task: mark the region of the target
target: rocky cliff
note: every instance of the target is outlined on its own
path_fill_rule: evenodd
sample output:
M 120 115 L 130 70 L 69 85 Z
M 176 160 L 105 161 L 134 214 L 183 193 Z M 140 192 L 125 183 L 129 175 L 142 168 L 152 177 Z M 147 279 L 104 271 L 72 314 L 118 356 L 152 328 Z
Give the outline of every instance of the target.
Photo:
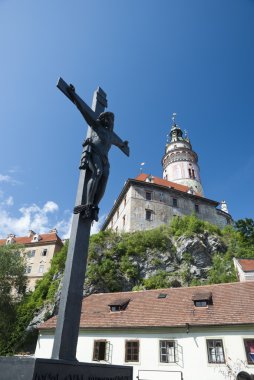
M 217 227 L 199 220 L 193 216 L 175 219 L 170 226 L 162 226 L 153 230 L 124 234 L 120 235 L 110 231 L 102 232 L 90 238 L 89 256 L 84 291 L 85 296 L 97 292 L 108 292 L 160 288 L 186 286 L 208 283 L 237 281 L 232 260 L 232 256 L 244 257 L 246 251 L 238 233 L 231 227 L 221 230 Z M 57 313 L 61 289 L 61 283 L 67 251 L 67 244 L 53 259 L 51 268 L 38 283 L 34 292 L 27 296 L 21 303 L 18 309 L 16 322 L 13 326 L 13 332 L 7 346 L 0 348 L 3 354 L 23 351 L 32 351 L 29 341 L 34 344 L 36 340 L 34 332 L 37 325 Z

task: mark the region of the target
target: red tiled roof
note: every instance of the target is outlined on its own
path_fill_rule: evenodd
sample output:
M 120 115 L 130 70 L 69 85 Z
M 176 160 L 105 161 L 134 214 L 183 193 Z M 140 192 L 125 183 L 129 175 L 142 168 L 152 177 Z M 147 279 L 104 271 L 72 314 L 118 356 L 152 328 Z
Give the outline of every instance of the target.
M 243 271 L 245 272 L 249 272 L 254 271 L 254 259 L 238 259 L 238 261 L 241 266 Z
M 151 183 L 162 186 L 175 188 L 177 190 L 184 191 L 182 192 L 186 192 L 190 189 L 188 188 L 190 187 L 183 185 L 160 178 L 159 177 L 151 176 L 152 177 L 152 181 Z M 144 173 L 141 173 L 134 179 L 137 180 L 145 182 L 149 175 Z
M 81 328 L 108 328 L 112 329 L 121 328 L 160 327 L 185 327 L 187 323 L 191 326 L 254 324 L 254 281 L 224 284 L 220 284 L 185 288 L 175 288 L 156 290 L 150 290 L 134 292 L 93 294 L 83 300 L 83 302 L 80 325 Z M 212 303 L 207 307 L 195 307 L 193 299 L 196 294 L 212 292 Z M 111 312 L 109 306 L 117 298 L 130 299 L 127 308 L 123 311 Z M 55 328 L 56 322 L 56 317 L 53 317 L 38 327 L 41 329 L 50 329 Z M 167 294 L 166 298 L 158 298 L 160 293 Z M 246 305 L 248 305 L 248 312 L 246 312 Z
M 47 243 L 59 241 L 57 242 L 62 243 L 61 240 L 55 232 L 51 232 L 53 233 L 41 234 L 39 234 L 40 238 L 41 239 L 37 242 L 32 242 L 33 236 L 15 237 L 14 238 L 14 243 L 24 245 L 32 244 L 37 243 Z M 8 239 L 0 239 L 0 245 L 2 245 L 6 244 L 6 240 Z

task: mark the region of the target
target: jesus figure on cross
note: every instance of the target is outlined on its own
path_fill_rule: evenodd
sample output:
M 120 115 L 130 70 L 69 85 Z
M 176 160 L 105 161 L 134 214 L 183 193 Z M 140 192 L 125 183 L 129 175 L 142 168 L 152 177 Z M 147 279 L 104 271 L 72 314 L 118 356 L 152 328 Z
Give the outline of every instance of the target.
M 74 207 L 74 213 L 79 213 L 86 207 L 92 207 L 95 220 L 98 220 L 98 205 L 104 194 L 109 174 L 109 168 L 108 153 L 112 145 L 114 145 L 121 149 L 123 153 L 129 156 L 129 149 L 128 142 L 121 140 L 122 139 L 113 132 L 114 124 L 114 114 L 111 112 L 103 112 L 96 118 L 94 113 L 91 109 L 76 93 L 73 85 L 69 85 L 66 89 L 70 98 L 77 107 L 88 124 L 91 128 L 91 135 L 83 142 L 83 151 L 81 159 L 80 168 L 82 170 L 86 170 L 86 197 L 85 204 Z

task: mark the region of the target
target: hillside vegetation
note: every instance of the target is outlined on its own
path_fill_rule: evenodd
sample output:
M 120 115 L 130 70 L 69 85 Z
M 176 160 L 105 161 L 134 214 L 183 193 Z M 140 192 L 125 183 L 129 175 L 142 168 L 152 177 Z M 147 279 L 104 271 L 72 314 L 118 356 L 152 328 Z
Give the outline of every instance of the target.
M 222 230 L 215 226 L 200 220 L 193 216 L 174 219 L 170 226 L 162 226 L 153 230 L 131 233 L 117 234 L 111 231 L 100 232 L 90 238 L 89 259 L 84 287 L 84 294 L 88 295 L 94 292 L 109 292 L 184 286 L 237 281 L 232 258 L 234 257 L 254 258 L 254 222 L 250 219 L 241 220 L 236 223 L 236 227 L 228 226 Z M 64 270 L 67 248 L 66 244 L 61 251 L 53 258 L 51 268 L 38 282 L 34 292 L 23 296 L 16 304 L 15 317 L 10 322 L 10 331 L 8 339 L 0 340 L 0 354 L 4 355 L 24 351 L 32 351 L 36 340 L 36 325 L 56 313 L 60 293 L 62 274 Z

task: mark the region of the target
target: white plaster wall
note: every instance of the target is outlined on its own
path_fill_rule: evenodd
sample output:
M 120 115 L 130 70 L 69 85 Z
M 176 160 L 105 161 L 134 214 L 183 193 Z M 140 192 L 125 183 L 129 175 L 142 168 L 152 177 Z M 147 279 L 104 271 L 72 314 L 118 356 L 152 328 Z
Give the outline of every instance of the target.
M 250 373 L 254 373 L 254 365 L 247 365 L 243 339 L 248 338 L 254 339 L 254 334 L 253 329 L 217 329 L 209 328 L 205 331 L 194 332 L 191 328 L 189 334 L 185 331 L 177 332 L 176 330 L 166 329 L 163 331 L 155 331 L 151 329 L 146 332 L 142 331 L 126 330 L 114 332 L 100 330 L 92 331 L 81 331 L 78 342 L 77 357 L 78 361 L 92 362 L 93 348 L 95 339 L 107 339 L 110 343 L 110 358 L 108 364 L 133 365 L 134 369 L 133 380 L 138 376 L 139 371 L 146 370 L 158 371 L 156 374 L 156 380 L 165 380 L 165 372 L 161 373 L 159 371 L 182 371 L 184 380 L 202 379 L 207 380 L 230 380 L 235 378 L 230 375 L 230 367 L 232 373 L 238 374 L 242 369 Z M 165 364 L 159 362 L 159 339 L 177 340 L 178 346 L 179 362 Z M 209 364 L 207 357 L 206 339 L 223 339 L 224 351 L 226 362 L 225 364 Z M 125 339 L 138 339 L 140 343 L 140 354 L 138 363 L 125 363 Z M 40 333 L 38 341 L 35 356 L 43 358 L 49 358 L 51 354 L 53 339 L 48 333 Z M 180 380 L 179 373 L 174 375 L 169 372 L 166 380 Z M 154 379 L 154 373 L 146 372 L 145 380 Z
M 233 258 L 234 265 L 237 271 L 239 280 L 241 282 L 249 281 L 253 281 L 254 279 L 254 273 L 253 271 L 249 272 L 245 272 L 243 271 L 241 266 L 238 262 L 236 258 Z
M 245 273 L 245 281 L 253 281 L 254 279 L 254 272 L 248 272 L 250 273 Z

